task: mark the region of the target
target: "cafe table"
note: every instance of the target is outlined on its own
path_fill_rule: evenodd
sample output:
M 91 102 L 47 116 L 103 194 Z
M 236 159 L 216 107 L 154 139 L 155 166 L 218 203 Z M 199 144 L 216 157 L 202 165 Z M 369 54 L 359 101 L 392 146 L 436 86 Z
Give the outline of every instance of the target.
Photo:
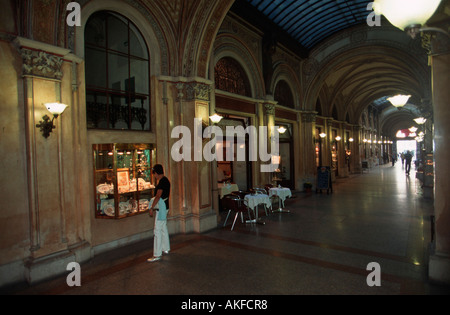
M 239 191 L 238 185 L 237 184 L 225 183 L 219 183 L 218 186 L 219 194 L 220 198 L 222 198 L 226 195 L 230 194 L 235 191 Z
M 283 204 L 283 208 L 284 206 L 284 201 L 288 198 L 292 196 L 291 190 L 288 188 L 281 187 L 277 187 L 275 188 L 270 188 L 269 192 L 269 196 L 271 197 L 274 196 L 278 196 L 279 198 L 279 207 L 278 209 L 273 211 L 273 212 L 284 213 L 288 213 L 291 211 L 283 209 L 281 204 Z
M 264 194 L 248 194 L 244 196 L 244 199 L 248 207 L 248 208 L 252 209 L 255 213 L 255 219 L 253 220 L 247 220 L 246 223 L 256 223 L 264 225 L 266 223 L 265 222 L 259 219 L 258 216 L 258 207 L 261 203 L 262 204 L 266 207 L 270 208 L 272 207 L 270 199 L 268 195 Z

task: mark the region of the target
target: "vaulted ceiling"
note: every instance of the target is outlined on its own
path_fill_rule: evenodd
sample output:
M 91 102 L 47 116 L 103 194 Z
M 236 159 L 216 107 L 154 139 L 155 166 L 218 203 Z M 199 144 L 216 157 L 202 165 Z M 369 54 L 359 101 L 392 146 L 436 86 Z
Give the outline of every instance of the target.
M 342 30 L 352 26 L 365 23 L 368 15 L 367 6 L 370 1 L 366 0 L 352 0 L 350 1 L 342 0 L 251 0 L 245 0 L 256 8 L 290 35 L 302 46 L 307 49 L 310 49 L 328 37 Z
M 356 123 L 364 109 L 371 105 L 380 115 L 380 128 L 384 135 L 396 134 L 396 130 L 410 127 L 413 118 L 418 117 L 425 101 L 429 109 L 430 74 L 424 49 L 422 57 L 412 56 L 408 50 L 413 46 L 421 46 L 419 38 L 415 44 L 405 45 L 405 33 L 391 26 L 387 20 L 383 18 L 383 27 L 398 34 L 404 48 L 390 47 L 381 45 L 360 54 L 347 54 L 343 61 L 328 64 L 329 69 L 321 73 L 320 82 L 315 83 L 320 86 L 316 92 L 321 102 L 324 115 L 331 116 L 334 106 L 338 107 L 339 120 L 346 120 L 349 115 L 352 123 Z M 260 28 L 265 32 L 274 32 L 277 39 L 303 58 L 309 58 L 311 53 L 332 37 L 351 28 L 367 26 L 367 18 L 370 13 L 368 6 L 371 1 L 367 0 L 236 0 L 234 7 L 246 20 Z M 399 111 L 390 104 L 387 98 L 398 94 L 409 94 L 413 96 L 403 110 Z M 443 0 L 435 16 L 444 14 L 444 19 L 448 19 L 450 10 L 449 4 L 450 0 Z

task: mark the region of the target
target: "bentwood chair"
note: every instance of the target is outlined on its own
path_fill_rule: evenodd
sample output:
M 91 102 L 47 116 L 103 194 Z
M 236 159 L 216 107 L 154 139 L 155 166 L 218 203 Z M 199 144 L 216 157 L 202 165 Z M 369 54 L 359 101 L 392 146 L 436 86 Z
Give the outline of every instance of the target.
M 272 184 L 266 184 L 265 187 L 265 189 L 267 193 L 270 197 L 272 204 L 272 210 L 273 208 L 273 201 L 276 200 L 278 202 L 279 197 L 276 195 L 274 195 L 270 196 L 270 189 L 274 187 L 273 186 Z
M 236 214 L 232 225 L 231 231 L 233 230 L 238 216 L 240 213 L 242 223 L 244 223 L 243 212 L 247 210 L 248 211 L 249 211 L 247 206 L 245 205 L 244 200 L 235 195 L 227 195 L 222 198 L 222 205 L 223 209 L 228 210 L 228 212 L 224 225 L 225 227 L 230 214 L 233 210 Z

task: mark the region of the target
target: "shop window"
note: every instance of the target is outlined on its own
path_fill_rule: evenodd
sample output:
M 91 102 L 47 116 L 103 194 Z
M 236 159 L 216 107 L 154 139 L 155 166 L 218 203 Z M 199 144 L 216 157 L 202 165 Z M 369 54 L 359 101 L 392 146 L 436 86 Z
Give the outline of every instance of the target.
M 278 103 L 280 105 L 292 108 L 295 108 L 294 100 L 292 92 L 290 87 L 287 83 L 286 81 L 282 80 L 277 83 L 277 85 L 275 91 L 275 99 Z
M 152 145 L 138 144 L 98 144 L 93 146 L 94 168 L 95 198 L 95 217 L 103 219 L 122 219 L 131 216 L 146 213 L 149 208 L 149 203 L 154 194 L 155 183 L 153 178 L 152 169 L 153 161 L 155 157 L 155 151 Z
M 91 16 L 86 25 L 85 35 L 86 88 L 87 126 L 92 129 L 137 130 L 149 131 L 151 127 L 150 122 L 150 101 L 149 56 L 147 47 L 141 34 L 131 21 L 116 13 L 105 11 L 101 11 Z
M 220 90 L 225 91 L 243 96 L 251 97 L 251 90 L 249 81 L 247 76 L 244 70 L 240 64 L 233 58 L 226 57 L 219 60 L 215 67 L 215 87 Z

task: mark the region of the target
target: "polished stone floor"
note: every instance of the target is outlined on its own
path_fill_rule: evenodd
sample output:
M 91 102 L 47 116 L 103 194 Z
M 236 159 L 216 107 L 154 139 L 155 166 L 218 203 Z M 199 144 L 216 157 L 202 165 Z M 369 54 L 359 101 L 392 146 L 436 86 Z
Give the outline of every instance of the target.
M 432 202 L 422 199 L 420 185 L 413 171 L 409 177 L 405 176 L 400 163 L 393 167 L 389 165 L 374 168 L 369 172 L 338 180 L 334 185 L 332 194 L 294 192 L 294 197 L 286 201 L 285 207 L 290 213 L 271 214 L 266 217 L 263 210 L 259 211 L 265 225 L 243 224 L 238 221 L 234 230 L 230 232 L 231 224 L 200 235 L 171 235 L 172 252 L 157 263 L 149 263 L 145 260 L 152 255 L 152 239 L 97 256 L 92 261 L 81 266 L 81 287 L 70 288 L 66 285 L 66 275 L 32 287 L 22 288 L 7 293 L 26 294 L 48 294 L 87 295 L 108 294 L 194 295 L 318 295 L 322 294 L 389 295 L 416 294 L 450 294 L 449 288 L 430 284 L 427 279 L 427 266 L 431 237 L 430 217 L 432 213 Z M 376 262 L 380 266 L 381 286 L 368 287 L 367 280 L 374 269 L 367 270 L 368 263 Z

